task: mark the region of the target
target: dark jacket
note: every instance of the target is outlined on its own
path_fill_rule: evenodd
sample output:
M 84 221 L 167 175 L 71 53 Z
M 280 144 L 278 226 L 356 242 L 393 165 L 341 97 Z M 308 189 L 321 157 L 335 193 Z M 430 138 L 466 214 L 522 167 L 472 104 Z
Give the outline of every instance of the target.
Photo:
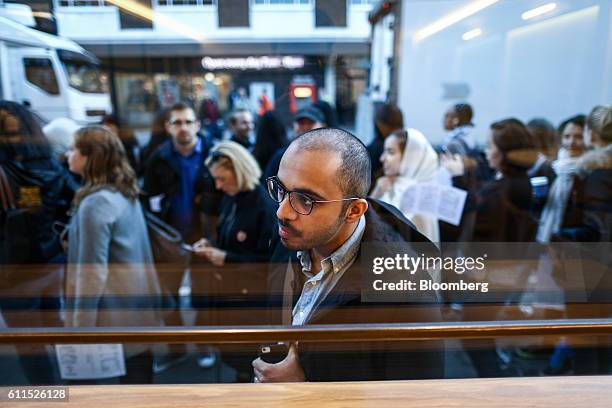
M 328 325 L 345 324 L 437 322 L 441 321 L 439 300 L 435 292 L 421 292 L 414 301 L 401 303 L 365 303 L 361 297 L 362 277 L 363 244 L 379 244 L 381 248 L 394 248 L 388 252 L 376 255 L 394 257 L 397 252 L 397 244 L 402 245 L 407 252 L 411 251 L 411 243 L 421 243 L 437 253 L 437 249 L 395 208 L 376 200 L 368 200 L 370 205 L 366 215 L 366 224 L 362 240 L 362 248 L 356 260 L 317 308 L 309 321 L 309 325 Z M 430 341 L 425 344 L 418 342 L 355 342 L 337 343 L 300 343 L 298 349 L 301 365 L 308 381 L 346 381 L 444 378 L 444 350 L 442 342 Z M 269 284 L 271 294 L 281 293 L 290 259 L 296 279 L 293 283 L 293 307 L 300 296 L 304 281 L 301 269 L 294 256 L 283 247 L 276 250 L 274 256 L 276 262 L 271 270 Z M 279 306 L 280 296 L 273 296 L 271 305 Z M 280 319 L 279 307 L 274 309 L 271 316 Z M 281 323 L 277 319 L 273 324 Z
M 8 248 L 7 253 L 1 256 L 7 259 L 0 259 L 0 263 L 45 263 L 62 253 L 58 234 L 54 232 L 53 225 L 55 221 L 67 222 L 67 213 L 78 185 L 67 171 L 55 159 L 37 159 L 25 161 L 7 160 L 0 163 L 6 173 L 16 204 L 17 210 L 25 210 L 22 216 L 18 218 L 20 223 L 25 223 L 16 231 L 7 231 L 6 227 L 10 229 L 10 225 L 6 223 L 6 215 L 0 207 L 0 234 L 9 236 L 0 236 L 0 243 L 3 248 Z M 9 248 L 21 248 L 17 253 Z
M 606 148 L 589 152 L 577 162 L 577 174 L 574 178 L 573 187 L 569 199 L 561 230 L 562 237 L 566 240 L 581 242 L 612 242 L 612 144 Z
M 275 204 L 259 184 L 254 190 L 240 193 L 235 196 L 225 195 L 222 200 L 217 237 L 217 246 L 227 252 L 225 260 L 228 263 L 266 262 L 270 259 L 269 248 L 273 232 L 276 226 L 275 210 Z
M 372 186 L 374 186 L 376 180 L 380 177 L 384 175 L 382 164 L 380 159 L 384 150 L 384 146 L 385 138 L 379 131 L 377 126 L 374 126 L 375 130 L 375 136 L 371 143 L 367 146 L 367 150 L 370 156 L 372 168 L 371 167 L 372 175 Z
M 240 193 L 235 196 L 223 196 L 217 234 L 216 247 L 226 251 L 225 264 L 220 268 L 196 258 L 192 261 L 192 305 L 197 308 L 208 308 L 210 324 L 225 325 L 252 325 L 259 324 L 266 319 L 268 265 L 270 257 L 270 242 L 273 232 L 276 228 L 275 204 L 260 185 L 253 190 Z M 241 365 L 248 368 L 253 355 L 249 353 Z M 237 351 L 236 345 L 227 349 Z
M 144 178 L 145 208 L 151 211 L 150 198 L 156 196 L 163 195 L 161 202 L 161 212 L 153 211 L 164 221 L 169 222 L 169 209 L 174 197 L 177 193 L 180 182 L 180 174 L 178 161 L 173 153 L 173 142 L 169 139 L 157 149 L 148 160 Z M 202 142 L 202 162 L 198 169 L 197 175 L 194 187 L 195 196 L 193 206 L 194 215 L 193 219 L 198 224 L 193 230 L 198 231 L 201 227 L 199 223 L 199 212 L 209 215 L 216 215 L 222 195 L 214 186 L 214 181 L 204 162 L 210 150 L 210 146 L 205 138 L 199 138 Z
M 533 200 L 530 181 L 526 174 L 521 174 L 514 176 L 505 176 L 500 179 L 485 183 L 476 194 L 469 196 L 465 211 L 471 211 L 475 212 L 474 230 L 472 236 L 472 241 L 479 242 L 530 242 L 534 241 L 537 228 L 537 221 L 531 212 Z
M 283 156 L 287 149 L 287 147 L 283 147 L 278 149 L 269 160 L 266 167 L 263 172 L 262 181 L 270 177 L 277 176 L 281 161 Z
M 465 165 L 465 173 L 460 176 L 452 177 L 453 186 L 465 190 L 472 196 L 477 193 L 478 189 L 485 183 L 493 179 L 494 173 L 489 167 L 483 152 L 477 148 L 470 148 L 464 138 L 461 129 L 468 129 L 464 127 L 456 129 L 460 132 L 452 138 L 445 147 L 446 152 L 454 154 L 458 154 L 464 159 Z M 464 210 L 459 225 L 454 225 L 443 221 L 439 221 L 441 242 L 461 242 L 470 241 L 472 238 L 476 213 Z
M 609 245 L 612 240 L 612 144 L 607 147 L 595 150 L 584 155 L 576 164 L 577 172 L 566 210 L 564 221 L 558 239 L 576 241 L 572 248 L 579 251 L 576 255 L 581 261 L 582 267 L 559 268 L 552 273 L 561 288 L 565 288 L 566 314 L 568 318 L 600 318 L 609 319 L 612 315 L 611 301 L 612 295 L 612 252 Z M 587 347 L 577 348 L 574 371 L 579 375 L 610 372 L 610 352 L 612 345 L 609 338 L 590 336 Z M 574 282 L 581 282 L 578 291 Z M 584 307 L 586 299 L 589 307 Z

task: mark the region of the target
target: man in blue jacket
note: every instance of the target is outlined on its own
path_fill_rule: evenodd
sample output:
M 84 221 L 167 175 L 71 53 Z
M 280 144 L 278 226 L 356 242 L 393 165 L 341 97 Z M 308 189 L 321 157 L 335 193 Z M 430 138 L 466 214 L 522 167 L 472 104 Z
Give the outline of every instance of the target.
M 178 103 L 170 108 L 169 119 L 165 127 L 172 138 L 160 146 L 152 155 L 147 163 L 144 180 L 144 189 L 146 196 L 146 205 L 148 209 L 180 232 L 185 242 L 192 243 L 203 237 L 211 239 L 215 229 L 217 213 L 222 195 L 215 188 L 213 179 L 204 163 L 211 147 L 208 141 L 199 134 L 200 124 L 193 109 L 184 103 Z M 165 321 L 167 325 L 182 325 L 182 319 L 178 310 L 179 298 L 178 292 L 183 279 L 184 269 L 165 270 L 158 270 L 159 280 L 163 290 L 172 296 L 174 312 L 167 315 Z M 207 278 L 195 272 L 192 276 L 192 285 L 198 287 L 204 286 L 200 281 Z M 185 350 L 177 348 L 175 355 Z M 167 364 L 161 364 L 158 368 L 162 370 Z M 202 360 L 212 362 L 211 358 Z

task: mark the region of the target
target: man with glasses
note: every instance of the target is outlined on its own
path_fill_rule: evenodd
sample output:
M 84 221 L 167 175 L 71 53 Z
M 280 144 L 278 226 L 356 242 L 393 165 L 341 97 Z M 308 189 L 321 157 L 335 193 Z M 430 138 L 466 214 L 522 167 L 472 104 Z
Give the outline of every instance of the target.
M 171 107 L 166 128 L 172 139 L 164 143 L 152 154 L 145 169 L 144 188 L 147 199 L 148 209 L 180 232 L 185 242 L 191 243 L 203 237 L 210 238 L 216 224 L 215 220 L 221 196 L 215 188 L 213 179 L 204 163 L 210 148 L 205 138 L 200 135 L 200 123 L 191 107 L 183 103 L 177 103 Z M 171 293 L 178 308 L 179 298 L 178 292 L 183 278 L 183 272 L 174 273 L 160 273 L 159 280 L 164 292 Z M 167 315 L 166 325 L 182 325 L 180 314 L 177 309 L 174 313 Z M 196 285 L 200 276 L 193 273 L 192 284 Z M 168 364 L 162 364 L 158 368 L 160 372 Z M 184 352 L 184 350 L 172 350 L 175 354 Z M 208 361 L 210 366 L 213 358 L 201 360 Z
M 293 141 L 281 159 L 278 175 L 267 179 L 267 187 L 271 198 L 277 202 L 278 237 L 282 247 L 276 248 L 269 278 L 270 297 L 276 300 L 280 315 L 271 324 L 307 325 L 318 324 L 348 324 L 440 321 L 437 293 L 422 292 L 412 301 L 419 306 L 367 303 L 361 299 L 362 274 L 361 243 L 390 244 L 408 248 L 411 242 L 420 242 L 432 250 L 433 245 L 406 220 L 397 209 L 366 197 L 370 187 L 371 168 L 368 151 L 356 137 L 341 129 L 325 128 L 310 131 Z M 319 343 L 291 344 L 285 359 L 274 365 L 258 359 L 253 362 L 255 382 L 382 380 L 416 378 L 439 378 L 444 374 L 442 345 L 429 351 L 407 352 L 385 343 L 344 343 L 341 348 Z M 288 251 L 297 251 L 298 262 L 292 262 Z M 381 255 L 394 256 L 393 251 L 389 248 Z M 428 304 L 434 307 L 420 307 Z
M 166 129 L 171 136 L 171 140 L 167 141 L 154 152 L 147 164 L 144 180 L 144 189 L 149 199 L 148 204 L 150 210 L 179 231 L 186 242 L 192 242 L 202 237 L 200 218 L 201 211 L 210 214 L 214 212 L 215 203 L 210 200 L 215 197 L 214 182 L 204 163 L 209 151 L 210 147 L 206 139 L 199 134 L 200 124 L 196 117 L 193 108 L 183 103 L 178 103 L 170 108 L 169 119 L 166 123 Z

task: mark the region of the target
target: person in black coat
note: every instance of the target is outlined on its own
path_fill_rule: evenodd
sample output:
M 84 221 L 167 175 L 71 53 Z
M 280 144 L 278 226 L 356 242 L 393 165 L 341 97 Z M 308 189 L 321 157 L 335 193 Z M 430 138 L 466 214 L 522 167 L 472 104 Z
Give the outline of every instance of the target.
M 216 145 L 207 159 L 206 164 L 214 179 L 216 187 L 224 193 L 217 229 L 216 243 L 203 238 L 194 245 L 195 254 L 202 259 L 192 265 L 192 276 L 204 277 L 207 286 L 194 285 L 192 293 L 192 305 L 203 312 L 198 314 L 198 324 L 231 325 L 260 324 L 265 318 L 267 272 L 270 241 L 274 227 L 274 203 L 260 185 L 261 170 L 253 156 L 240 144 L 230 141 L 223 141 Z M 222 347 L 224 361 L 234 367 L 238 373 L 238 381 L 249 381 L 251 377 L 250 360 L 252 350 L 248 347 Z
M 24 105 L 0 100 L 0 312 L 8 327 L 53 327 L 62 326 L 60 314 L 62 289 L 64 278 L 63 264 L 65 260 L 59 236 L 54 230 L 55 221 L 67 222 L 67 212 L 78 185 L 67 171 L 56 159 L 52 158 L 51 147 L 34 115 Z M 17 345 L 18 357 L 30 385 L 51 384 L 55 382 L 53 365 L 43 345 Z
M 384 142 L 387 137 L 396 130 L 404 128 L 403 115 L 399 107 L 391 103 L 386 103 L 377 108 L 374 126 L 375 134 L 374 138 L 367 147 L 372 165 L 372 185 L 377 179 L 383 175 L 382 165 L 380 159 L 384 149 Z
M 401 301 L 391 293 L 374 293 L 368 280 L 373 278 L 369 247 L 375 255 L 390 258 L 403 253 L 437 253 L 435 246 L 422 235 L 393 207 L 365 198 L 369 190 L 371 171 L 368 150 L 358 139 L 342 129 L 326 128 L 307 132 L 291 144 L 283 157 L 277 177 L 268 178 L 268 193 L 280 205 L 277 211 L 278 237 L 269 276 L 270 312 L 270 323 L 291 325 L 393 323 L 436 322 L 441 320 L 438 292 L 431 290 L 421 290 L 401 294 Z M 384 380 L 423 378 L 442 378 L 444 374 L 444 350 L 442 342 L 415 343 L 397 342 L 361 342 L 355 341 L 338 344 L 310 343 L 290 344 L 285 360 L 275 364 L 267 363 L 260 358 L 252 362 L 256 382 Z M 403 275 L 396 270 L 389 270 L 380 278 L 391 281 Z M 434 272 L 418 270 L 416 277 L 437 281 Z M 298 263 L 293 254 L 297 251 Z
M 277 151 L 277 150 L 285 147 L 288 143 L 285 126 L 273 111 L 269 111 L 259 118 L 257 125 L 255 145 L 252 152 L 259 165 L 262 170 L 266 168 L 267 164 Z
M 222 200 L 217 233 L 217 240 L 214 246 L 205 238 L 193 244 L 197 254 L 206 257 L 214 266 L 223 266 L 228 263 L 268 262 L 269 257 L 269 246 L 274 224 L 274 206 L 259 182 L 261 171 L 253 156 L 243 147 L 236 142 L 225 141 L 215 145 L 205 163 L 210 171 L 215 183 L 216 188 L 225 193 Z
M 562 242 L 575 241 L 582 261 L 582 271 L 560 269 L 553 274 L 557 282 L 565 291 L 566 303 L 566 314 L 568 318 L 610 318 L 612 311 L 609 304 L 612 297 L 612 253 L 609 246 L 612 241 L 612 105 L 600 105 L 593 108 L 586 120 L 587 140 L 593 149 L 580 158 L 576 164 L 577 169 L 569 201 L 565 212 L 561 229 L 552 239 Z M 612 339 L 603 337 L 589 338 L 589 344 L 574 348 L 573 368 L 576 375 L 594 375 L 609 374 L 612 370 Z M 570 278 L 578 273 L 583 274 L 578 279 L 585 282 L 584 295 L 589 305 L 586 313 L 580 305 L 570 303 L 575 295 Z
M 489 144 L 486 154 L 489 164 L 497 173 L 494 180 L 485 183 L 474 193 L 469 194 L 464 212 L 473 215 L 474 223 L 471 242 L 504 243 L 522 243 L 534 241 L 537 228 L 537 221 L 532 212 L 533 198 L 530 181 L 527 172 L 533 165 L 538 153 L 533 139 L 524 126 L 513 119 L 492 123 Z M 495 342 L 491 340 L 463 341 L 464 346 L 480 377 L 494 377 L 518 375 L 516 371 L 504 365 L 495 352 Z M 527 280 L 524 265 L 518 260 L 515 265 L 515 273 L 519 276 L 511 291 L 504 293 L 492 290 L 476 299 L 468 299 L 469 303 L 489 301 L 490 306 L 500 306 L 516 304 Z M 478 308 L 467 303 L 462 310 L 464 321 L 488 320 L 499 320 L 498 308 Z M 460 158 L 455 160 L 453 165 L 445 155 L 443 163 L 454 174 L 461 174 L 454 165 L 459 163 L 461 168 Z M 487 276 L 487 281 L 494 280 L 495 269 L 491 268 Z M 507 274 L 509 270 L 501 268 L 498 273 Z M 491 255 L 487 261 L 495 261 Z M 450 274 L 447 280 L 452 279 L 454 274 Z M 454 177 L 455 182 L 462 178 Z

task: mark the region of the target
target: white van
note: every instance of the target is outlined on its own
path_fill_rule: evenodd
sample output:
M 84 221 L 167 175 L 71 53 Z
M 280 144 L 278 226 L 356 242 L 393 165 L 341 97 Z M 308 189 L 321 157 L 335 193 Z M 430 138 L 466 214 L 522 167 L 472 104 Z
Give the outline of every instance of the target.
M 21 23 L 29 20 L 34 21 L 30 14 L 29 19 L 23 11 L 15 14 L 14 4 L 0 6 L 0 98 L 14 101 L 28 105 L 45 120 L 49 121 L 59 117 L 68 117 L 81 124 L 99 122 L 104 114 L 111 112 L 112 108 L 105 77 L 101 74 L 97 58 L 71 40 L 40 32 Z

